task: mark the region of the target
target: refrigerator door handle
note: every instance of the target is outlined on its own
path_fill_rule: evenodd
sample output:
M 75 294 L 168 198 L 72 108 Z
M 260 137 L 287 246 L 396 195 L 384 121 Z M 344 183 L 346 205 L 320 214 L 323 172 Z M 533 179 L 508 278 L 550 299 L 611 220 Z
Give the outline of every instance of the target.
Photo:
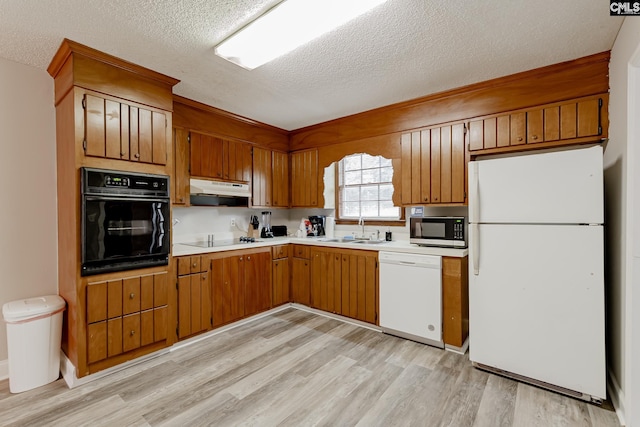
M 473 201 L 472 206 L 471 217 L 470 222 L 474 223 L 478 223 L 480 219 L 479 217 L 480 213 L 479 187 L 479 178 L 478 163 L 472 162 L 469 167 L 472 167 L 473 185 Z
M 479 225 L 476 223 L 471 224 L 472 230 L 472 237 L 473 235 L 472 244 L 472 249 L 471 247 L 472 254 L 473 272 L 475 276 L 479 275 Z

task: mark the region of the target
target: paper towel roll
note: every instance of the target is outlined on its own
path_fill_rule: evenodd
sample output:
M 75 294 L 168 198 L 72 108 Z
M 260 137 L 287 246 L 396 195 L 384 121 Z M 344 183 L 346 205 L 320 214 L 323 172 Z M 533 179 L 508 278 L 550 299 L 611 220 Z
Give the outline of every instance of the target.
M 328 238 L 334 238 L 335 224 L 335 218 L 333 217 L 326 217 L 325 220 L 325 236 Z

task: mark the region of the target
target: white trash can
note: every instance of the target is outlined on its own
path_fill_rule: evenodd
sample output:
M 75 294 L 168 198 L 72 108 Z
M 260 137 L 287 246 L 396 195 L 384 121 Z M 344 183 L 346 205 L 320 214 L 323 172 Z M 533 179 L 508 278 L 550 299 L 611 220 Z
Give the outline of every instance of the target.
M 7 333 L 10 393 L 17 393 L 32 389 L 49 383 L 58 379 L 60 367 L 60 357 L 62 322 L 62 313 L 65 308 L 65 301 L 58 294 L 15 301 L 4 304 L 2 311 L 4 319 L 7 324 Z

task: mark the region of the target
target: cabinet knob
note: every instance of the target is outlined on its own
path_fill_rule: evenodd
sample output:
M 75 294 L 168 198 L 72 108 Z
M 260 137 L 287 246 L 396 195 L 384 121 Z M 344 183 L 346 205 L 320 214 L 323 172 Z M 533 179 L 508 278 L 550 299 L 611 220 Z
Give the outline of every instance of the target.
M 131 293 L 130 293 L 129 297 L 131 298 L 129 299 L 134 299 L 135 295 L 133 292 Z
M 522 137 L 518 137 L 517 139 L 518 141 L 522 141 L 524 139 Z
M 538 138 L 538 136 L 537 135 L 533 135 L 532 138 L 533 140 L 537 140 Z
M 239 260 L 242 261 L 243 261 L 243 257 L 240 257 Z
M 197 264 L 197 263 L 194 262 L 192 265 L 193 268 L 195 268 Z
M 135 153 L 137 154 L 134 154 L 134 156 L 136 159 L 140 158 L 140 154 L 139 153 Z
M 251 260 L 250 256 L 247 256 L 247 259 L 248 261 Z
M 125 153 L 124 152 L 120 152 L 120 156 L 123 157 L 125 156 Z
M 131 330 L 130 332 L 130 336 L 134 336 L 135 334 L 135 330 Z

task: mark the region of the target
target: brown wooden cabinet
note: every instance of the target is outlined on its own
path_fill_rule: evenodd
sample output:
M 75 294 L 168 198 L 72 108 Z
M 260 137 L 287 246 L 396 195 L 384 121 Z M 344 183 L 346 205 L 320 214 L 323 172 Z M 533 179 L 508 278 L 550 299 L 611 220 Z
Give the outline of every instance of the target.
M 293 254 L 292 263 L 291 290 L 291 298 L 293 302 L 309 306 L 310 304 L 310 282 L 311 278 L 310 255 L 310 248 L 307 246 L 293 244 L 292 249 Z
M 177 331 L 178 338 L 181 339 L 209 330 L 212 326 L 211 293 L 211 285 L 209 271 L 209 259 L 205 256 L 196 256 L 177 257 L 178 270 L 177 285 L 178 328 Z
M 88 365 L 103 361 L 154 343 L 166 340 L 168 332 L 168 272 L 87 282 L 86 288 L 87 356 Z
M 212 266 L 211 270 L 213 291 L 212 295 L 213 317 L 213 326 L 220 326 L 269 309 L 272 303 L 271 276 L 271 259 L 270 248 L 261 248 L 253 250 L 243 250 L 212 254 Z
M 175 128 L 173 142 L 173 158 L 174 169 L 172 185 L 173 189 L 173 205 L 189 205 L 190 184 L 189 161 L 189 133 L 186 129 Z
M 79 378 L 171 345 L 176 335 L 167 332 L 170 313 L 173 317 L 175 300 L 173 286 L 168 292 L 171 297 L 160 306 L 154 303 L 150 307 L 142 292 L 149 288 L 147 276 L 160 279 L 168 277 L 168 266 L 82 277 L 81 266 L 81 167 L 102 168 L 144 173 L 169 175 L 173 173 L 171 141 L 173 99 L 172 88 L 178 80 L 65 39 L 50 63 L 47 71 L 54 78 L 56 134 L 58 245 L 58 291 L 67 303 L 63 323 L 62 348 Z M 135 291 L 136 285 L 125 284 L 124 279 L 139 280 L 140 293 Z M 132 300 L 127 299 L 132 287 L 134 296 Z M 117 305 L 107 304 L 107 297 L 111 302 L 120 301 Z M 136 307 L 130 314 L 125 313 L 131 306 Z M 123 299 L 115 298 L 121 292 Z
M 284 152 L 272 151 L 272 207 L 288 207 L 290 203 L 289 190 L 289 155 Z
M 195 177 L 204 178 L 211 178 L 219 180 L 249 182 L 251 178 L 251 145 L 245 142 L 222 139 L 212 135 L 202 134 L 197 132 L 191 131 L 189 135 L 190 147 L 190 175 Z
M 252 207 L 272 207 L 272 186 L 273 182 L 272 175 L 272 165 L 271 150 L 258 147 L 253 147 L 252 191 Z
M 290 269 L 290 259 L 289 255 L 290 249 L 290 245 L 284 245 L 272 246 L 272 306 L 282 305 L 291 301 L 290 290 L 291 274 Z
M 288 155 L 289 154 L 258 147 L 253 147 L 252 199 L 252 207 L 289 207 L 289 178 Z
M 330 248 L 312 248 L 311 253 L 311 306 L 318 309 L 335 313 L 370 323 L 377 324 L 378 320 L 378 271 L 377 252 L 371 251 Z
M 520 110 L 504 114 L 488 116 L 469 121 L 470 136 L 469 141 L 469 149 L 472 154 L 489 154 L 594 142 L 606 137 L 606 127 L 602 124 L 607 122 L 607 111 L 608 93 L 550 104 L 533 108 Z
M 319 207 L 318 186 L 318 149 L 312 149 L 291 153 L 291 207 Z
M 83 147 L 85 155 L 89 156 L 156 164 L 163 165 L 167 163 L 167 113 L 161 110 L 146 108 L 136 104 L 123 102 L 114 97 L 103 96 L 91 93 L 85 93 L 82 102 L 82 106 L 84 114 L 84 133 Z
M 456 347 L 462 347 L 468 336 L 469 330 L 469 310 L 468 287 L 468 257 L 442 257 L 442 297 L 443 319 L 443 340 L 445 344 Z
M 431 204 L 466 204 L 466 158 L 465 143 L 466 127 L 464 123 L 440 126 L 402 134 L 401 139 L 402 191 L 402 205 Z

